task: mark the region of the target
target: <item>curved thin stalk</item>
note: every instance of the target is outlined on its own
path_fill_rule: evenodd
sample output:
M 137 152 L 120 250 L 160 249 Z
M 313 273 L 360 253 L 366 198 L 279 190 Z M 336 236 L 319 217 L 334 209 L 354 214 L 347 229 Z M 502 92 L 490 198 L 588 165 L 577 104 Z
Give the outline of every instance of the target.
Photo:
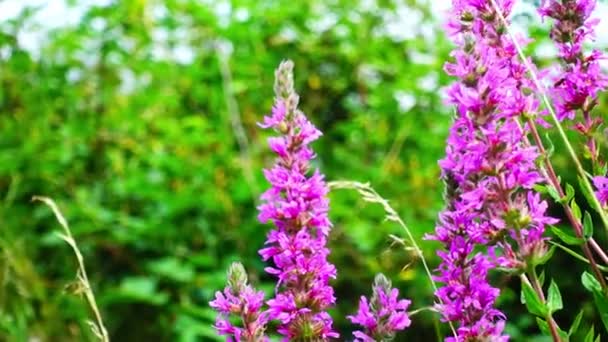
M 79 284 L 82 286 L 82 291 L 95 317 L 96 322 L 89 321 L 87 322 L 90 326 L 94 334 L 103 342 L 108 342 L 110 341 L 108 333 L 97 305 L 93 291 L 89 281 L 87 273 L 85 268 L 84 259 L 70 230 L 67 221 L 62 214 L 58 207 L 52 199 L 45 197 L 33 196 L 32 201 L 40 201 L 50 207 L 58 221 L 64 230 L 63 234 L 58 234 L 64 241 L 70 245 L 76 257 L 78 264 L 78 272 L 77 276 Z
M 404 230 L 419 258 L 420 258 L 426 273 L 430 281 L 434 291 L 437 292 L 438 289 L 434 280 L 432 274 L 420 247 L 417 243 L 410 230 L 394 209 L 390 205 L 388 201 L 382 197 L 367 183 L 362 183 L 354 181 L 333 181 L 328 183 L 329 189 L 354 189 L 361 195 L 364 201 L 380 204 L 387 214 L 386 219 L 398 223 Z M 458 336 L 452 322 L 448 322 L 454 336 Z

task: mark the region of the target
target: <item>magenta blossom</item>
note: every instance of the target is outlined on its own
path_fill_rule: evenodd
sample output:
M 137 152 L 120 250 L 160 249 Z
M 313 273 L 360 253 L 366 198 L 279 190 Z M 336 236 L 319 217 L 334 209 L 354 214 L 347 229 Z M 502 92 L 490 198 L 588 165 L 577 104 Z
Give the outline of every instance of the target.
M 595 193 L 602 206 L 607 206 L 608 202 L 608 177 L 602 176 L 597 176 L 593 178 L 593 183 L 596 189 Z
M 352 316 L 346 316 L 350 321 L 363 327 L 363 330 L 358 330 L 353 333 L 357 341 L 364 342 L 386 341 L 393 339 L 395 333 L 408 327 L 411 323 L 407 311 L 411 301 L 403 299 L 398 299 L 399 292 L 396 288 L 391 288 L 390 281 L 381 274 L 377 274 L 373 288 L 373 295 L 370 301 L 363 295 L 360 300 L 358 312 Z
M 594 38 L 595 28 L 600 21 L 591 17 L 596 6 L 596 0 L 543 0 L 538 11 L 542 17 L 548 17 L 553 19 L 553 25 L 551 31 L 551 37 L 558 49 L 562 63 L 552 68 L 553 84 L 551 91 L 552 98 L 556 108 L 556 113 L 559 120 L 576 120 L 573 125 L 574 129 L 586 138 L 585 147 L 596 171 L 601 170 L 606 162 L 600 159 L 599 150 L 596 139 L 604 119 L 599 115 L 595 115 L 591 112 L 597 105 L 599 94 L 608 88 L 608 78 L 600 66 L 600 62 L 606 59 L 606 55 L 601 51 L 597 49 L 587 52 L 583 51 L 583 44 Z M 576 117 L 577 112 L 582 114 L 581 120 Z
M 326 246 L 331 224 L 327 216 L 328 209 L 327 188 L 322 175 L 316 169 L 309 176 L 310 162 L 315 155 L 309 145 L 321 136 L 321 132 L 297 109 L 298 97 L 293 88 L 292 61 L 282 62 L 277 71 L 275 88 L 276 100 L 271 116 L 265 117 L 261 127 L 273 129 L 281 135 L 269 139 L 270 149 L 277 154 L 277 161 L 272 168 L 264 170 L 264 174 L 271 186 L 261 197 L 262 203 L 259 207 L 259 220 L 263 222 L 272 221 L 276 227 L 267 236 L 266 247 L 258 251 L 263 259 L 272 261 L 272 265 L 266 268 L 267 273 L 277 277 L 276 296 L 267 302 L 269 307 L 266 312 L 269 319 L 279 321 L 278 332 L 284 336 L 284 341 L 297 340 L 328 340 L 339 336 L 332 328 L 332 320 L 326 310 L 335 304 L 333 289 L 328 282 L 336 276 L 336 269 L 327 259 L 329 251 Z
M 228 335 L 228 341 L 242 342 L 255 342 L 270 341 L 265 335 L 265 326 L 268 320 L 267 315 L 261 311 L 264 301 L 264 293 L 253 289 L 247 282 L 247 276 L 243 266 L 239 263 L 233 263 L 228 272 L 228 285 L 223 292 L 217 291 L 215 300 L 210 302 L 210 306 L 216 310 L 219 314 L 214 326 L 219 335 Z M 239 317 L 240 325 L 236 325 L 230 322 L 230 316 Z
M 489 270 L 499 267 L 522 272 L 547 252 L 544 230 L 546 224 L 556 222 L 545 215 L 547 206 L 532 189 L 544 179 L 537 169 L 538 150 L 525 142 L 529 127 L 518 122 L 521 117 L 534 117 L 538 115 L 538 102 L 534 97 L 534 85 L 526 76 L 525 67 L 519 60 L 515 46 L 506 32 L 494 5 L 491 0 L 453 0 L 448 24 L 451 37 L 458 47 L 452 54 L 453 62 L 445 64 L 445 71 L 459 80 L 447 89 L 448 102 L 456 107 L 456 115 L 448 139 L 445 158 L 440 161 L 443 179 L 446 183 L 446 208 L 440 215 L 435 234 L 427 238 L 442 242 L 444 249 L 438 253 L 442 260 L 436 278 L 443 285 L 435 292 L 438 299 L 437 307 L 445 321 L 453 323 L 456 335 L 447 341 L 507 341 L 509 336 L 502 335 L 506 317 L 494 306 L 500 291 L 488 282 Z M 494 1 L 504 18 L 509 18 L 514 0 Z M 519 36 L 518 43 L 524 45 L 527 40 Z

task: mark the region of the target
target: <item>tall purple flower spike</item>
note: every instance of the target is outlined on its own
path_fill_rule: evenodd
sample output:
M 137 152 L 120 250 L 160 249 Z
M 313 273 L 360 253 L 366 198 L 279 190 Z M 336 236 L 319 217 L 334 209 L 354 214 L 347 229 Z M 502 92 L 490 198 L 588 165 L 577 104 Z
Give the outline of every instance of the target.
M 442 260 L 435 279 L 444 285 L 435 293 L 439 301 L 437 307 L 445 321 L 454 323 L 457 334 L 446 341 L 507 341 L 508 337 L 503 334 L 506 317 L 494 306 L 500 290 L 490 285 L 487 278 L 490 269 L 498 267 L 521 271 L 525 270 L 547 253 L 547 246 L 543 234 L 546 224 L 556 223 L 554 219 L 545 216 L 547 205 L 531 188 L 545 180 L 537 170 L 536 161 L 539 156 L 537 149 L 525 144 L 528 127 L 519 123 L 518 119 L 538 115 L 538 104 L 533 94 L 534 86 L 526 76 L 526 69 L 518 59 L 517 52 L 491 0 L 454 0 L 447 26 L 451 37 L 458 47 L 452 54 L 454 61 L 445 65 L 446 72 L 460 80 L 447 89 L 448 102 L 456 106 L 455 119 L 449 135 L 446 156 L 440 163 L 443 178 L 446 183 L 446 209 L 440 214 L 435 233 L 428 238 L 442 242 L 444 249 L 438 253 Z M 509 0 L 495 0 L 504 18 L 508 18 L 515 1 Z M 525 44 L 525 39 L 519 38 L 519 44 Z
M 332 327 L 332 320 L 327 311 L 335 302 L 333 290 L 329 283 L 330 279 L 336 278 L 336 268 L 327 261 L 329 251 L 326 246 L 331 224 L 327 215 L 328 209 L 327 188 L 322 174 L 316 169 L 309 176 L 310 162 L 315 155 L 309 144 L 320 137 L 321 133 L 297 107 L 299 99 L 293 88 L 293 64 L 290 60 L 281 63 L 275 74 L 275 104 L 270 116 L 265 117 L 261 127 L 274 129 L 280 135 L 269 139 L 269 146 L 278 157 L 272 168 L 263 171 L 271 186 L 261 197 L 263 204 L 259 206 L 259 220 L 264 223 L 271 220 L 276 227 L 268 234 L 265 248 L 258 251 L 264 260 L 271 260 L 273 265 L 266 268 L 266 272 L 278 278 L 275 297 L 267 302 L 269 306 L 267 313 L 269 320 L 279 320 L 278 332 L 284 336 L 284 341 L 303 340 L 323 341 L 339 337 Z

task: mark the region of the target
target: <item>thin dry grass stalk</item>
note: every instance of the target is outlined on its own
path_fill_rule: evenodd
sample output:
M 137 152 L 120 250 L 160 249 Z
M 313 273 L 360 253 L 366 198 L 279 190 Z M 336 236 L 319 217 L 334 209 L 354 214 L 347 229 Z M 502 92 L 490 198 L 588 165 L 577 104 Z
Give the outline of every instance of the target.
M 72 235 L 67 221 L 62 214 L 55 202 L 48 197 L 34 196 L 31 201 L 40 201 L 42 202 L 51 208 L 57 220 L 63 228 L 64 233 L 57 233 L 60 238 L 70 245 L 76 256 L 78 263 L 77 279 L 79 292 L 84 294 L 87 302 L 93 312 L 95 317 L 95 321 L 87 321 L 93 333 L 103 342 L 109 342 L 109 336 L 103 322 L 101 314 L 97 306 L 94 294 L 89 282 L 84 263 L 84 260 L 75 240 Z
M 349 189 L 356 190 L 361 196 L 364 201 L 381 205 L 386 213 L 385 219 L 397 223 L 403 228 L 412 247 L 415 252 L 420 259 L 434 291 L 435 293 L 437 291 L 437 287 L 432 275 L 431 271 L 428 265 L 421 249 L 417 243 L 409 228 L 386 199 L 381 196 L 371 187 L 369 183 L 363 183 L 355 181 L 350 181 L 342 180 L 340 181 L 333 181 L 328 183 L 329 189 Z M 448 322 L 455 337 L 456 335 L 456 331 L 451 322 Z M 392 236 L 393 240 L 398 240 L 398 238 Z

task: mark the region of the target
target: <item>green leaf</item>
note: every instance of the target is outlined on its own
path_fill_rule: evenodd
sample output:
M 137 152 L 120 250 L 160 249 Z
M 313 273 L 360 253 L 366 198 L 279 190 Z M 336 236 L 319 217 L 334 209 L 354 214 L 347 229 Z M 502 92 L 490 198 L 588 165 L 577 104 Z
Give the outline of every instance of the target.
M 560 198 L 559 194 L 555 188 L 556 187 L 551 186 L 547 186 L 546 190 L 550 197 L 554 199 L 556 202 L 560 203 L 562 202 L 562 198 Z
M 592 275 L 587 272 L 584 272 L 581 277 L 581 281 L 584 287 L 593 294 L 594 301 L 598 310 L 599 315 L 606 330 L 608 333 L 608 299 L 602 289 L 601 285 L 597 279 Z
M 570 203 L 570 206 L 572 210 L 574 217 L 579 221 L 580 221 L 582 217 L 581 210 L 577 203 L 575 199 L 572 199 Z
M 547 187 L 548 189 L 548 186 L 541 184 L 535 184 L 533 187 L 534 191 L 539 193 L 542 194 L 547 194 L 548 192 Z
M 128 277 L 123 280 L 118 288 L 108 292 L 103 298 L 103 302 L 107 303 L 125 303 L 142 302 L 154 305 L 164 305 L 169 299 L 168 294 L 164 293 L 158 291 L 157 286 L 158 280 L 146 277 Z
M 584 337 L 584 342 L 593 342 L 595 335 L 594 331 L 594 327 L 593 324 L 586 335 L 585 339 Z
M 552 156 L 555 150 L 555 147 L 551 139 L 550 140 L 550 135 L 547 133 L 545 133 L 546 147 L 546 158 L 548 158 Z
M 548 308 L 543 304 L 539 297 L 531 286 L 525 282 L 522 281 L 522 290 L 525 301 L 525 304 L 529 312 L 535 315 L 542 317 L 546 317 L 548 312 Z
M 594 292 L 593 296 L 596 305 L 601 319 L 605 329 L 608 333 L 608 299 L 603 292 L 599 291 L 601 292 Z
M 586 240 L 590 239 L 593 235 L 594 228 L 591 216 L 589 212 L 585 211 L 583 221 L 583 228 L 584 236 Z
M 552 313 L 562 309 L 563 308 L 563 304 L 561 294 L 558 286 L 552 279 L 548 290 L 547 305 L 549 312 Z
M 553 255 L 555 251 L 556 245 L 551 245 L 551 246 L 545 254 L 540 257 L 533 260 L 533 264 L 534 266 L 543 265 L 549 260 L 550 260 Z M 542 272 L 540 278 L 541 276 L 541 284 L 543 284 L 544 280 L 544 272 Z
M 566 194 L 561 200 L 560 202 L 563 203 L 567 203 L 574 198 L 575 192 L 573 186 L 567 183 L 565 188 Z
M 595 200 L 595 195 L 589 191 L 585 185 L 585 180 L 579 175 L 577 177 L 580 189 L 588 203 L 593 203 Z
M 543 270 L 539 276 L 539 282 L 541 286 L 544 286 L 545 276 L 545 271 Z
M 550 328 L 549 327 L 547 322 L 543 319 L 539 317 L 536 317 L 536 320 L 537 324 L 543 335 L 546 335 L 551 336 Z
M 601 286 L 599 282 L 594 276 L 589 273 L 585 271 L 582 275 L 581 277 L 581 281 L 583 285 L 586 289 L 592 293 L 598 292 L 602 292 Z
M 539 317 L 536 317 L 536 321 L 539 327 L 539 328 L 544 335 L 551 336 L 552 334 L 549 326 L 547 322 Z M 567 333 L 562 330 L 558 327 L 556 327 L 559 335 L 562 339 L 562 340 L 567 341 L 569 337 Z
M 186 283 L 191 281 L 194 277 L 194 270 L 190 265 L 185 263 L 174 257 L 165 257 L 148 263 L 147 267 L 150 272 L 163 278 L 169 279 L 178 282 L 182 282 Z
M 575 333 L 577 331 L 583 316 L 584 311 L 582 309 L 577 315 L 574 320 L 571 326 L 568 331 L 568 336 L 570 336 Z
M 584 239 L 576 237 L 555 226 L 550 226 L 551 231 L 557 236 L 560 240 L 569 245 L 580 245 L 584 243 L 585 241 Z

